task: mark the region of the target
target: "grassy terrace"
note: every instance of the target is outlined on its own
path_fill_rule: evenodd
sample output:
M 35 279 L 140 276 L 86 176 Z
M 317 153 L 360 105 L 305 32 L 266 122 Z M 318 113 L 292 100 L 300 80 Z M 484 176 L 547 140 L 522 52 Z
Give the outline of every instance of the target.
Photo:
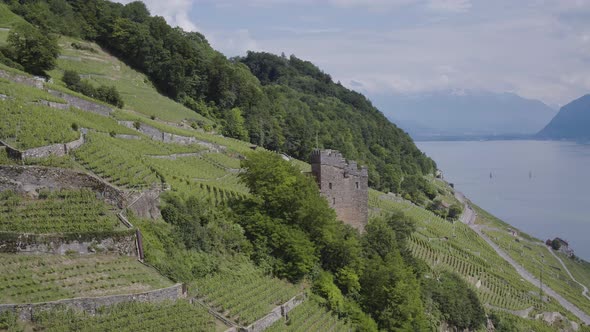
M 404 201 L 396 201 L 377 192 L 370 191 L 370 206 L 374 208 L 373 215 L 384 214 L 392 210 L 400 210 L 417 220 L 417 232 L 411 236 L 410 247 L 414 255 L 426 261 L 432 269 L 431 273 L 435 273 L 439 269 L 449 269 L 460 274 L 474 286 L 482 302 L 494 306 L 511 310 L 525 309 L 540 304 L 538 289 L 526 282 L 522 281 L 516 270 L 500 257 L 474 232 L 465 225 L 458 222 L 452 223 L 442 219 L 430 212 Z M 552 308 L 557 311 L 563 311 L 555 302 L 543 304 L 545 310 Z
M 244 262 L 236 266 L 222 266 L 217 274 L 208 276 L 194 282 L 190 288 L 196 296 L 229 318 L 245 326 L 268 314 L 273 308 L 285 302 L 302 291 L 297 287 L 285 281 L 264 276 L 259 269 L 248 263 Z
M 0 254 L 0 263 L 3 268 L 3 272 L 0 276 L 0 303 L 15 303 L 42 302 L 82 296 L 88 297 L 141 292 L 171 286 L 171 282 L 150 268 L 140 263 L 134 257 L 128 257 L 105 255 L 72 256 L 48 255 L 24 255 Z
M 65 143 L 79 138 L 80 134 L 72 129 L 72 118 L 57 110 L 48 107 L 36 105 L 23 105 L 22 101 L 12 100 L 0 101 L 0 134 L 0 138 L 16 148 L 22 149 L 26 149 L 58 143 Z
M 20 104 L 39 101 L 40 100 L 52 101 L 53 102 L 65 104 L 65 100 L 54 96 L 46 91 L 33 87 L 26 85 L 15 83 L 7 79 L 0 78 L 0 93 L 12 98 L 16 98 L 20 99 Z
M 104 308 L 95 316 L 64 310 L 46 312 L 36 318 L 35 327 L 44 331 L 147 331 L 187 331 L 203 332 L 215 330 L 215 320 L 204 308 L 191 304 L 187 301 L 182 300 L 174 303 L 165 302 L 160 304 L 142 303 L 127 303 Z
M 353 327 L 346 322 L 340 319 L 314 301 L 309 299 L 288 313 L 288 320 L 279 320 L 265 331 L 272 332 L 301 332 L 314 331 L 321 332 L 330 331 L 339 332 L 354 331 Z
M 572 280 L 559 262 L 546 248 L 543 242 L 521 232 L 517 238 L 513 236 L 506 230 L 511 227 L 477 207 L 478 218 L 477 222 L 485 226 L 483 232 L 493 241 L 497 244 L 517 262 L 532 274 L 539 277 L 541 272 L 541 266 L 543 270 L 543 283 L 547 285 L 585 312 L 590 314 L 590 301 L 582 295 L 582 287 Z M 579 275 L 580 270 L 576 269 Z M 582 278 L 582 280 L 589 280 Z
M 9 191 L 0 192 L 0 231 L 31 233 L 55 233 L 59 232 L 76 233 L 114 230 L 122 227 L 115 214 L 107 204 L 97 199 L 94 192 L 87 190 L 67 190 L 69 191 L 41 192 L 39 199 L 26 198 Z
M 187 119 L 210 123 L 208 119 L 174 101 L 159 94 L 146 76 L 133 70 L 122 62 L 105 52 L 96 44 L 67 37 L 61 37 L 59 43 L 62 50 L 62 56 L 58 61 L 57 68 L 50 73 L 57 85 L 62 85 L 61 78 L 64 70 L 74 70 L 90 81 L 96 86 L 100 84 L 113 85 L 117 87 L 125 103 L 125 108 L 138 112 L 148 117 L 155 116 L 164 120 L 177 122 Z M 94 52 L 86 50 L 77 50 L 72 47 L 73 42 L 92 48 Z

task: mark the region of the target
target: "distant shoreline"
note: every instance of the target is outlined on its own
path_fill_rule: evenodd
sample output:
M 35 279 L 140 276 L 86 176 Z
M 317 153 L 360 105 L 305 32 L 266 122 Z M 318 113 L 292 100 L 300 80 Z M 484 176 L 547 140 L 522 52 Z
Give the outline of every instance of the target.
M 440 141 L 453 142 L 461 142 L 484 141 L 542 141 L 565 142 L 569 142 L 581 144 L 590 144 L 590 140 L 586 139 L 582 140 L 562 139 L 557 139 L 541 138 L 534 135 L 493 135 L 471 136 L 447 135 L 449 136 L 413 136 L 412 139 L 417 142 L 436 142 Z

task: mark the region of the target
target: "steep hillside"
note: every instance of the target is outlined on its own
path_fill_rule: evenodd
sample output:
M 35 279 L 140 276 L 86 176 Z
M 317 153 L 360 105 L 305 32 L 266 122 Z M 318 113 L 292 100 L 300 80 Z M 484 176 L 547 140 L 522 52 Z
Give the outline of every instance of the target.
M 48 73 L 53 83 L 45 82 L 18 70 L 0 64 L 0 118 L 9 120 L 0 126 L 0 190 L 0 240 L 6 253 L 0 255 L 0 265 L 10 266 L 10 273 L 0 277 L 4 312 L 0 313 L 0 330 L 136 330 L 215 331 L 251 329 L 328 331 L 435 330 L 444 324 L 463 329 L 482 330 L 486 323 L 486 315 L 494 314 L 494 323 L 512 324 L 524 330 L 550 330 L 554 327 L 533 319 L 538 312 L 557 311 L 573 321 L 577 319 L 553 300 L 538 300 L 535 285 L 524 283 L 510 265 L 471 229 L 435 206 L 440 217 L 394 194 L 370 191 L 371 220 L 363 234 L 340 222 L 308 174 L 311 165 L 236 139 L 222 136 L 209 129 L 227 130 L 230 118 L 217 116 L 224 110 L 215 103 L 197 103 L 210 113 L 200 115 L 157 93 L 163 88 L 133 69 L 98 44 L 73 37 L 60 37 L 61 51 L 56 67 Z M 314 107 L 337 124 L 341 122 L 332 105 L 351 117 L 360 109 L 385 132 L 399 133 L 361 96 L 339 87 L 309 63 L 260 54 L 249 55 L 280 62 L 287 72 L 281 79 L 258 86 L 263 95 L 274 94 L 285 106 Z M 457 204 L 452 188 L 432 176 L 422 177 L 415 149 L 407 136 L 398 138 L 409 144 L 369 146 L 376 155 L 398 158 L 391 174 L 403 174 L 411 193 L 429 184 L 427 203 Z M 68 2 L 89 10 L 83 14 L 73 7 L 63 11 L 70 19 L 92 14 L 107 20 L 81 28 L 78 20 L 71 24 L 72 33 L 111 27 L 108 16 L 122 13 L 139 22 L 146 20 L 142 4 L 114 5 L 104 1 Z M 70 90 L 62 80 L 65 70 L 74 70 L 91 85 L 112 84 L 122 93 L 122 109 Z M 26 308 L 33 302 L 94 296 L 85 300 L 98 305 L 89 309 L 41 304 L 43 311 Z M 172 296 L 159 303 L 104 303 L 103 295 L 122 295 L 126 302 L 137 300 L 158 301 L 141 292 L 167 290 L 175 282 Z M 60 32 L 59 15 L 29 11 L 17 4 L 27 17 L 40 26 Z M 551 284 L 586 310 L 576 288 L 568 288 L 561 272 L 551 276 Z M 249 66 L 224 61 L 243 72 L 249 74 Z M 397 173 L 396 165 L 415 169 L 415 173 Z M 57 239 L 75 247 L 52 247 Z M 370 138 L 372 127 L 368 124 L 360 132 Z M 527 311 L 527 318 L 515 319 L 520 309 Z M 15 311 L 29 320 L 24 327 Z M 30 303 L 22 307 L 4 302 Z M 233 129 L 245 129 L 235 120 Z M 22 246 L 24 237 L 34 246 Z M 44 253 L 22 254 L 35 249 Z
M 552 119 L 550 123 L 537 134 L 537 137 L 543 139 L 553 139 L 558 140 L 563 139 L 567 140 L 584 141 L 590 140 L 590 95 L 586 95 L 577 99 L 562 107 L 557 115 Z
M 84 2 L 68 1 L 61 7 L 48 6 L 44 12 L 30 4 L 10 2 L 11 8 L 31 22 L 47 30 L 95 41 L 132 67 L 146 75 L 160 92 L 213 121 L 217 130 L 227 136 L 248 140 L 252 143 L 276 151 L 283 152 L 304 160 L 315 146 L 340 150 L 348 158 L 357 160 L 369 166 L 371 184 L 377 189 L 398 192 L 404 175 L 418 175 L 432 173 L 435 168 L 434 162 L 418 150 L 407 134 L 392 124 L 363 96 L 332 82 L 331 78 L 310 63 L 293 57 L 288 60 L 266 54 L 250 54 L 245 59 L 229 60 L 211 48 L 203 35 L 171 28 L 161 17 L 151 17 L 144 5 L 138 2 L 127 5 L 98 0 Z M 170 119 L 170 115 L 159 115 L 158 104 L 147 104 L 138 90 L 113 79 L 120 77 L 134 81 L 135 86 L 149 83 L 142 77 L 125 77 L 128 71 L 123 67 L 99 71 L 91 67 L 102 59 L 85 53 L 71 69 L 78 69 L 94 82 L 112 84 L 118 87 L 126 86 L 128 90 L 122 92 L 133 107 L 156 116 Z M 194 117 L 180 111 L 174 120 Z M 197 125 L 209 129 L 205 122 L 196 120 Z M 62 23 L 67 20 L 72 20 L 68 27 Z M 282 74 L 280 82 L 273 82 L 280 77 L 273 74 Z

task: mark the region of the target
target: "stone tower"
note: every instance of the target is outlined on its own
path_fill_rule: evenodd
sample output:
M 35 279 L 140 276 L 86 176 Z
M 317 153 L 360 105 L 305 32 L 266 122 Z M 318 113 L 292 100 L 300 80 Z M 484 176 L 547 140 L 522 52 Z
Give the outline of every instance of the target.
M 358 168 L 357 163 L 353 161 L 347 162 L 339 152 L 334 150 L 314 150 L 311 155 L 311 161 L 312 173 L 316 180 L 319 186 L 321 194 L 327 199 L 330 206 L 336 211 L 338 218 L 345 223 L 350 225 L 362 232 L 368 221 L 368 172 L 366 167 Z

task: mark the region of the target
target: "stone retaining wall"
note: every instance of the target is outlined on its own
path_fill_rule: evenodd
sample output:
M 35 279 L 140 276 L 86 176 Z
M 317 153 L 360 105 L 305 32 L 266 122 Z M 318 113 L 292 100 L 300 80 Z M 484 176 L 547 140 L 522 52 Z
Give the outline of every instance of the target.
M 87 254 L 104 253 L 112 253 L 125 256 L 137 256 L 136 243 L 136 235 L 135 230 L 125 230 L 127 231 L 109 232 L 102 232 L 79 234 L 27 234 L 8 232 L 0 232 L 0 253 L 25 254 L 55 254 L 62 255 L 73 252 L 83 255 Z
M 69 106 L 72 106 L 82 110 L 87 111 L 106 116 L 109 116 L 113 111 L 113 109 L 107 106 L 97 103 L 89 101 L 85 99 L 79 98 L 66 93 L 54 90 L 49 89 L 48 92 L 57 97 L 65 100 Z
M 0 165 L 0 191 L 8 190 L 12 190 L 19 193 L 31 195 L 36 195 L 38 190 L 45 188 L 52 190 L 86 188 L 94 191 L 103 199 L 112 205 L 122 208 L 126 203 L 126 199 L 122 191 L 99 178 L 83 172 L 67 169 L 37 166 L 12 166 Z
M 262 318 L 258 320 L 246 328 L 246 331 L 251 332 L 259 332 L 263 331 L 271 326 L 279 320 L 285 318 L 288 312 L 289 312 L 299 305 L 305 300 L 303 295 L 299 295 L 294 297 L 282 305 L 275 308 L 268 314 Z
M 22 160 L 32 158 L 42 158 L 47 157 L 52 155 L 57 156 L 63 156 L 69 153 L 69 151 L 76 149 L 83 145 L 85 141 L 85 136 L 82 132 L 79 139 L 66 143 L 61 143 L 35 148 L 30 149 L 22 151 L 12 147 L 7 142 L 0 141 L 0 145 L 5 146 L 9 157 L 18 160 Z
M 225 147 L 220 145 L 205 141 L 199 140 L 194 137 L 188 136 L 183 136 L 170 133 L 164 132 L 156 128 L 146 124 L 142 123 L 140 124 L 139 129 L 135 127 L 135 121 L 118 121 L 119 124 L 138 131 L 148 136 L 154 140 L 161 141 L 165 143 L 174 143 L 186 145 L 195 144 L 203 146 L 211 151 L 218 152 L 221 150 L 225 150 Z
M 133 212 L 135 216 L 142 218 L 146 218 L 157 219 L 161 217 L 161 212 L 159 208 L 160 204 L 160 196 L 163 191 L 160 187 L 155 187 L 150 189 L 144 190 L 134 197 L 130 204 L 125 208 Z
M 34 320 L 36 315 L 41 312 L 55 309 L 66 308 L 86 312 L 94 315 L 99 307 L 110 306 L 121 303 L 130 302 L 160 302 L 168 300 L 174 301 L 187 296 L 181 283 L 170 287 L 142 293 L 94 297 L 67 299 L 49 302 L 22 304 L 0 304 L 0 314 L 7 311 L 17 314 L 20 320 L 27 321 Z
M 137 135 L 120 134 L 116 134 L 115 137 L 118 138 L 132 140 L 137 140 L 141 139 L 141 137 Z
M 55 102 L 44 100 L 39 100 L 37 103 L 37 104 L 49 107 L 58 109 L 65 110 L 69 109 L 70 106 L 66 103 L 67 104 Z
M 10 80 L 14 82 L 30 86 L 37 88 L 42 89 L 44 85 L 44 79 L 39 77 L 30 77 L 22 75 L 10 73 L 2 70 L 0 70 L 0 77 L 3 78 Z

